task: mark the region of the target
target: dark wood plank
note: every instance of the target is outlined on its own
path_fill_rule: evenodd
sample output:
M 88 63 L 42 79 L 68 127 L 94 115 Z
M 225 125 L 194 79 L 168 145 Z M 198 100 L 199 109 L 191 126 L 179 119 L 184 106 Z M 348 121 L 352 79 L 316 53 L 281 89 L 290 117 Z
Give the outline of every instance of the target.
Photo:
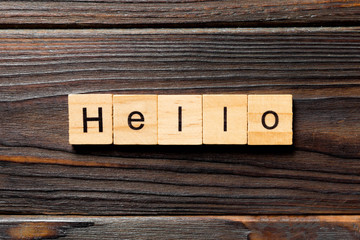
M 0 21 L 1 27 L 53 27 L 74 27 L 89 26 L 93 27 L 116 26 L 176 26 L 244 26 L 287 25 L 292 24 L 305 25 L 314 24 L 319 26 L 359 24 L 360 9 L 359 0 L 350 0 L 346 1 L 338 0 L 249 0 L 238 1 L 234 0 L 213 0 L 209 1 L 199 0 L 173 0 L 169 1 L 159 0 L 149 1 L 135 0 L 131 1 L 119 0 L 59 0 L 55 1 L 49 0 L 25 0 L 21 1 L 13 0 L 11 1 L 3 1 L 0 6 Z
M 0 212 L 19 214 L 147 215 L 162 214 L 283 214 L 319 213 L 360 214 L 360 28 L 340 28 L 270 29 L 250 30 L 241 29 L 189 30 L 86 30 L 66 31 L 54 30 L 0 31 L 0 146 Z M 294 95 L 294 146 L 286 147 L 217 146 L 89 146 L 72 147 L 68 144 L 67 93 L 143 93 L 289 93 Z
M 360 220 L 360 216 L 345 216 L 337 217 L 333 216 L 293 217 L 257 217 L 239 216 L 215 217 L 211 216 L 195 217 L 181 216 L 183 217 L 85 217 L 28 217 L 24 216 L 14 217 L 10 217 L 4 216 L 0 222 L 0 237 L 5 240 L 8 239 L 18 240 L 23 239 L 51 239 L 55 238 L 68 239 L 160 239 L 246 239 L 250 240 L 269 239 L 307 239 L 316 240 L 325 239 L 330 240 L 347 239 L 345 240 L 359 239 L 360 234 L 359 230 Z

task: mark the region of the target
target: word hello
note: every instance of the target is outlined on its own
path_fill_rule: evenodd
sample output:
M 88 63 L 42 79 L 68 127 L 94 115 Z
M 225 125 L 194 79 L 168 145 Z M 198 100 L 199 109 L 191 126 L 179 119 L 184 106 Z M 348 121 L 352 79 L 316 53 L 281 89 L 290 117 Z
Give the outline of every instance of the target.
M 235 94 L 223 95 L 123 95 L 101 94 L 74 94 L 68 96 L 69 112 L 69 144 L 105 144 L 128 145 L 138 144 L 183 145 L 214 144 L 238 144 L 261 145 L 292 145 L 292 95 L 239 95 Z

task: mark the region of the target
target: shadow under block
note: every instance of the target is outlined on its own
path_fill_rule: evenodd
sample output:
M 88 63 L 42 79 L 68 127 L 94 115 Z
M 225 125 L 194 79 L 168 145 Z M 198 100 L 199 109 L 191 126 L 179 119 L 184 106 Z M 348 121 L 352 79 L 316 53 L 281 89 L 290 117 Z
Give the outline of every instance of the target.
M 198 145 L 202 144 L 202 95 L 158 95 L 158 144 L 163 145 Z
M 292 105 L 292 95 L 248 95 L 248 145 L 292 145 L 293 135 L 292 122 L 293 118 Z
M 112 124 L 113 120 L 112 111 L 112 94 L 72 94 L 68 96 L 69 118 L 69 140 L 70 144 L 113 144 L 113 129 Z
M 203 144 L 247 144 L 247 95 L 242 95 L 230 94 L 228 95 L 203 95 Z
M 136 144 L 147 145 L 145 144 L 153 145 L 157 144 L 157 95 L 113 95 L 114 129 L 114 144 L 117 145 Z

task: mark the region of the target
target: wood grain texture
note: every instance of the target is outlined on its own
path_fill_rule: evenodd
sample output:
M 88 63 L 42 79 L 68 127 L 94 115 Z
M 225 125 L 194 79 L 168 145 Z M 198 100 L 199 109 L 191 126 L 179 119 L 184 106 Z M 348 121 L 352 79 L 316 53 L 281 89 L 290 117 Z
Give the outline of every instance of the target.
M 158 145 L 202 145 L 202 95 L 158 95 Z
M 248 95 L 248 145 L 293 145 L 293 102 L 292 95 L 272 95 L 269 94 L 265 95 Z M 268 129 L 275 126 L 275 128 L 270 131 Z M 276 115 L 277 121 L 275 118 Z
M 342 239 L 351 240 L 359 239 L 360 235 L 359 229 L 360 223 L 360 216 L 346 216 L 338 217 L 334 216 L 294 217 L 261 217 L 239 216 L 207 216 L 191 217 L 187 216 L 171 217 L 57 217 L 33 217 L 25 216 L 11 217 L 3 216 L 0 222 L 0 237 L 5 240 L 8 239 L 16 240 L 25 239 L 51 239 L 55 238 L 66 239 L 74 239 L 78 240 L 85 239 L 158 239 L 212 239 L 216 240 L 221 239 L 241 239 L 256 240 L 279 239 L 336 240 Z
M 244 0 L 240 1 L 232 0 L 173 0 L 169 1 L 161 0 L 144 1 L 140 0 L 80 0 L 40 0 L 34 1 L 30 0 L 14 1 L 3 1 L 0 6 L 0 23 L 2 27 L 35 27 L 40 28 L 45 26 L 54 27 L 82 27 L 127 26 L 189 26 L 237 26 L 295 24 L 305 25 L 314 24 L 321 26 L 352 24 L 359 24 L 360 5 L 358 0 L 260 0 Z
M 203 96 L 203 144 L 217 144 L 234 145 L 238 144 L 242 145 L 247 144 L 248 120 L 247 122 L 248 95 L 232 94 L 220 94 L 214 95 L 208 94 Z
M 26 30 L 0 31 L 0 200 L 0 212 L 18 214 L 143 215 L 220 214 L 333 214 L 360 214 L 360 28 L 270 28 L 263 29 L 91 30 Z M 273 94 L 294 94 L 294 146 L 91 146 L 73 147 L 68 144 L 67 95 L 71 93 L 93 93 L 121 94 L 204 94 L 208 93 Z
M 157 113 L 158 95 L 128 95 L 114 95 L 113 99 L 114 125 L 113 129 L 114 139 L 114 145 L 157 145 L 158 117 Z
M 96 145 L 113 144 L 113 94 L 72 94 L 68 96 L 69 134 L 69 144 L 79 144 L 84 145 L 89 144 Z M 101 122 L 98 120 L 101 119 Z

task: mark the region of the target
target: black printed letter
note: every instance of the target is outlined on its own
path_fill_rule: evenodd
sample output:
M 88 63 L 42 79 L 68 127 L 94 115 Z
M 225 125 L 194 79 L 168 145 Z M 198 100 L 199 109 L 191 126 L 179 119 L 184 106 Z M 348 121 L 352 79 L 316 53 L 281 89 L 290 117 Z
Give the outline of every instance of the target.
M 224 107 L 224 111 L 223 109 L 224 113 L 224 132 L 228 131 L 227 130 L 227 107 Z
M 132 123 L 133 122 L 144 122 L 144 117 L 142 113 L 138 111 L 134 111 L 130 113 L 128 117 L 128 125 L 131 129 L 135 130 L 139 130 L 143 128 L 144 126 L 145 125 L 141 123 L 138 127 L 133 126 Z M 140 116 L 140 119 L 135 119 L 131 118 L 136 114 Z
M 182 131 L 182 108 L 180 105 L 178 108 L 178 131 Z
M 88 118 L 87 115 L 87 109 L 85 108 L 83 108 L 83 132 L 87 133 L 87 122 L 90 121 L 98 121 L 99 123 L 99 132 L 103 132 L 103 126 L 102 113 L 102 109 L 100 106 L 98 109 L 98 117 L 92 118 Z
M 266 129 L 271 130 L 277 127 L 278 123 L 279 123 L 279 119 L 277 113 L 273 111 L 266 111 L 262 116 L 262 124 Z M 265 120 L 267 115 L 269 114 L 272 114 L 275 118 L 275 124 L 274 122 L 273 126 L 269 126 L 267 125 Z

